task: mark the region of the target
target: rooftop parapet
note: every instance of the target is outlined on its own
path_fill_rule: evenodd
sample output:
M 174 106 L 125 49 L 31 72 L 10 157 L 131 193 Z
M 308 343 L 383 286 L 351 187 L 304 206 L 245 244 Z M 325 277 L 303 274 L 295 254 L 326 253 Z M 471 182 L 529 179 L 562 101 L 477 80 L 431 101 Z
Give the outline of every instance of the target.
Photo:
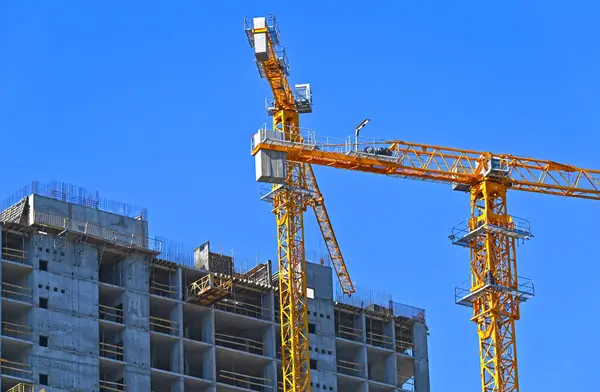
M 29 184 L 18 190 L 9 197 L 0 203 L 0 210 L 5 210 L 31 194 L 47 197 L 56 200 L 87 207 L 127 217 L 140 219 L 144 221 L 148 221 L 148 213 L 146 208 L 100 197 L 99 191 L 89 191 L 82 187 L 55 180 L 45 183 L 34 180 Z

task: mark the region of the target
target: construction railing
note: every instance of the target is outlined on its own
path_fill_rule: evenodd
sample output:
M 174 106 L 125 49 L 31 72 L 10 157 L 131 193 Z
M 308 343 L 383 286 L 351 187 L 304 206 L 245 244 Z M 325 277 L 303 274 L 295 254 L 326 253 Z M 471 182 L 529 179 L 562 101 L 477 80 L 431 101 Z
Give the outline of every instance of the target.
M 355 341 L 363 341 L 363 331 L 360 329 L 352 327 L 339 324 L 336 330 L 336 336 L 340 338 Z
M 390 336 L 378 333 L 371 331 L 367 331 L 366 336 L 367 344 L 380 347 L 387 348 L 392 348 L 393 342 L 393 338 Z
M 414 349 L 415 345 L 412 342 L 400 339 L 396 339 L 396 352 L 406 355 L 410 356 L 414 356 Z
M 17 377 L 24 379 L 30 379 L 33 377 L 33 373 L 29 364 L 16 361 L 9 360 L 4 358 L 0 358 L 0 373 Z
M 123 361 L 124 357 L 124 347 L 122 342 L 115 344 L 108 343 L 100 340 L 99 347 L 100 356 L 107 358 L 116 360 Z
M 6 321 L 2 321 L 1 325 L 2 335 L 7 336 L 18 339 L 24 340 L 31 341 L 33 336 L 33 328 L 29 326 L 20 324 L 13 323 Z
M 151 281 L 150 284 L 149 290 L 151 294 L 169 298 L 176 298 L 177 294 L 176 286 L 160 283 L 155 281 Z
M 34 223 L 43 226 L 60 230 L 65 230 L 82 234 L 89 237 L 93 237 L 99 239 L 112 243 L 118 246 L 148 250 L 160 252 L 161 248 L 161 243 L 156 239 L 146 237 L 133 234 L 124 234 L 114 230 L 106 228 L 94 223 L 83 221 L 74 220 L 64 216 L 61 216 L 39 211 L 34 211 Z
M 99 304 L 98 307 L 99 317 L 100 319 L 114 322 L 122 324 L 124 319 L 123 314 L 123 309 L 115 307 Z
M 270 380 L 266 378 L 255 376 L 250 375 L 238 372 L 219 369 L 217 373 L 217 382 L 218 382 L 238 387 L 243 388 L 261 391 L 265 388 L 272 388 L 268 383 Z
M 178 335 L 179 328 L 178 327 L 178 322 L 163 318 L 153 316 L 149 317 L 150 330 L 156 332 L 163 333 L 171 335 Z
M 340 373 L 352 376 L 364 377 L 365 373 L 365 366 L 359 363 L 347 360 L 337 359 L 337 372 Z
M 5 282 L 2 282 L 2 287 L 1 291 L 3 297 L 25 302 L 32 303 L 33 294 L 32 296 L 33 291 L 32 288 Z
M 254 304 L 234 300 L 228 301 L 223 301 L 215 304 L 215 309 L 226 311 L 232 313 L 248 316 L 260 319 L 265 319 L 266 314 L 265 310 L 262 306 Z
M 126 385 L 122 383 L 117 382 L 113 382 L 104 380 L 100 380 L 99 383 L 99 391 L 102 392 L 122 392 L 126 391 Z
M 215 341 L 217 345 L 238 350 L 260 355 L 264 355 L 264 346 L 263 342 L 257 340 L 224 334 L 222 333 L 215 333 Z
M 18 249 L 7 247 L 2 247 L 1 255 L 2 259 L 11 261 L 24 264 L 27 260 L 28 254 L 26 250 Z

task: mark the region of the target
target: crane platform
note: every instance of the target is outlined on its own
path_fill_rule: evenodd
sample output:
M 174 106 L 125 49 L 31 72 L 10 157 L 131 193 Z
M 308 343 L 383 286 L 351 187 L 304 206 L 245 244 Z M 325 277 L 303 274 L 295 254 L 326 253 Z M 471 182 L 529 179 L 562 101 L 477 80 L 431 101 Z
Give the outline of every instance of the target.
M 468 221 L 464 221 L 454 227 L 451 234 L 448 238 L 456 245 L 469 248 L 472 239 L 486 232 L 500 233 L 513 238 L 525 240 L 534 237 L 531 231 L 529 221 L 524 219 L 510 216 L 513 223 L 513 228 L 487 223 L 480 224 L 474 230 L 469 230 Z
M 192 283 L 188 288 L 187 293 L 187 302 L 188 302 L 203 306 L 210 306 L 218 302 L 229 295 L 232 291 L 233 281 L 232 277 L 221 276 L 212 274 L 208 274 Z
M 516 298 L 521 302 L 525 302 L 535 296 L 535 289 L 533 280 L 522 277 L 517 278 L 519 282 L 517 289 L 496 284 L 489 283 L 478 289 L 474 290 L 470 289 L 470 281 L 466 281 L 455 287 L 455 302 L 456 304 L 468 307 L 473 307 L 473 303 L 481 296 L 488 292 L 501 292 L 509 294 Z

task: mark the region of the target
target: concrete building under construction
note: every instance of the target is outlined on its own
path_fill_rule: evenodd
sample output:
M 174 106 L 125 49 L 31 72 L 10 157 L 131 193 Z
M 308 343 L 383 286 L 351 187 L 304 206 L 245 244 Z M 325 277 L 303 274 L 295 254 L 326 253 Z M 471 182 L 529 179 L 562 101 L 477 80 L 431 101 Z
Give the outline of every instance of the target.
M 165 241 L 149 238 L 147 212 L 121 203 L 110 202 L 80 188 L 59 183 L 43 184 L 35 182 L 2 204 L 1 222 L 0 392 L 117 391 L 141 392 L 256 391 L 281 391 L 280 336 L 276 263 L 264 262 L 243 270 L 236 268 L 234 258 L 211 250 L 209 242 L 188 251 L 167 246 Z M 429 391 L 429 371 L 425 312 L 421 309 L 370 296 L 336 297 L 332 269 L 325 263 L 307 263 L 312 390 L 346 392 Z

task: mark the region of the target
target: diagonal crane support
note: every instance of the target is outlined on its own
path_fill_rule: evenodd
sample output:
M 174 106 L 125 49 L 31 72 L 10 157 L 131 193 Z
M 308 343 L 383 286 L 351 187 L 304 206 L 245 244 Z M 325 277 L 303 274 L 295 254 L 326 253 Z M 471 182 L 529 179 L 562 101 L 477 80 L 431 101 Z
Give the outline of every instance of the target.
M 472 320 L 478 325 L 482 388 L 483 392 L 519 392 L 515 322 L 520 319 L 520 304 L 535 296 L 533 281 L 517 276 L 516 240 L 532 238 L 529 223 L 511 216 L 507 213 L 506 194 L 508 189 L 570 197 L 600 200 L 600 171 L 581 168 L 552 161 L 515 156 L 510 154 L 498 154 L 399 141 L 373 140 L 356 144 L 349 139 L 318 138 L 314 133 L 285 140 L 271 137 L 267 132 L 259 131 L 252 141 L 252 154 L 256 155 L 261 151 L 276 151 L 292 161 L 389 176 L 451 184 L 454 190 L 469 192 L 471 196 L 471 216 L 465 229 L 457 228 L 450 237 L 455 245 L 470 247 L 471 280 L 468 288 L 457 288 L 457 303 L 474 308 Z
M 348 272 L 327 211 L 325 205 L 324 200 L 319 188 L 311 165 L 307 164 L 305 169 L 307 186 L 308 190 L 312 192 L 314 196 L 310 201 L 310 205 L 313 207 L 322 235 L 327 247 L 328 251 L 342 290 L 346 295 L 350 295 L 356 292 L 356 290 Z
M 265 155 L 262 162 L 270 166 L 273 162 L 286 169 L 277 171 L 284 176 L 279 178 L 269 195 L 268 200 L 273 203 L 273 211 L 276 215 L 278 236 L 278 255 L 283 375 L 283 392 L 304 392 L 310 390 L 310 359 L 308 329 L 308 303 L 306 291 L 306 265 L 304 243 L 304 213 L 308 205 L 312 206 L 345 295 L 351 295 L 355 290 L 349 276 L 315 177 L 310 165 L 303 163 Z M 268 80 L 274 95 L 273 103 L 267 106 L 267 111 L 273 118 L 272 133 L 282 140 L 300 140 L 299 114 L 312 112 L 312 98 L 309 84 L 296 85 L 293 92 L 288 82 L 289 66 L 285 50 L 280 46 L 279 28 L 274 17 L 270 14 L 268 18 L 254 18 L 251 25 L 245 20 L 245 29 L 248 40 L 255 53 L 255 62 L 261 77 Z

